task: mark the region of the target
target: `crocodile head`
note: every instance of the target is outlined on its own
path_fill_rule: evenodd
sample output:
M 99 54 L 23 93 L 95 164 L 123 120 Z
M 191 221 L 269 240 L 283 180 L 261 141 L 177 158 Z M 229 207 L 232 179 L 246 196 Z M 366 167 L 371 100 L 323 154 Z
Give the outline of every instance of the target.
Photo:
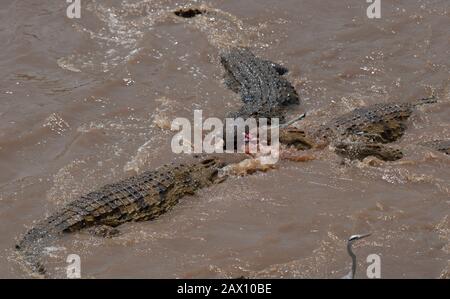
M 232 164 L 238 163 L 244 159 L 249 158 L 244 154 L 238 154 L 234 153 L 232 154 L 224 153 L 222 154 L 216 154 L 200 155 L 195 157 L 197 161 L 193 165 L 190 172 L 190 176 L 193 181 L 195 181 L 198 187 L 204 187 L 209 185 L 223 182 L 226 178 L 226 176 L 222 175 L 221 169 L 226 166 Z
M 281 129 L 279 135 L 280 143 L 287 146 L 292 146 L 299 150 L 307 150 L 312 148 L 316 145 L 312 138 L 304 131 L 293 127 L 286 127 L 288 128 Z
M 197 157 L 196 161 L 188 167 L 189 181 L 193 182 L 196 188 L 206 187 L 215 183 L 219 183 L 223 180 L 219 174 L 219 170 L 226 165 L 224 162 L 217 158 L 212 156 L 213 157 Z

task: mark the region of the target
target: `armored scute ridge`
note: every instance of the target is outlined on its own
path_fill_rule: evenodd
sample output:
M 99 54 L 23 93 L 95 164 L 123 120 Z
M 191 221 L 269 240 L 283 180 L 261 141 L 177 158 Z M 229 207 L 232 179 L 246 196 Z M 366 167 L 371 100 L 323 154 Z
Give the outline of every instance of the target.
M 222 51 L 220 55 L 220 60 L 225 70 L 225 83 L 230 89 L 239 94 L 244 104 L 239 111 L 232 113 L 228 116 L 233 118 L 240 117 L 245 119 L 251 117 L 259 118 L 263 117 L 268 118 L 279 118 L 283 121 L 285 108 L 290 105 L 297 105 L 300 103 L 298 95 L 295 88 L 282 76 L 289 71 L 284 67 L 278 64 L 257 57 L 247 49 L 239 48 L 233 48 L 231 49 Z
M 406 122 L 414 111 L 416 106 L 436 102 L 436 98 L 433 96 L 418 101 L 414 103 L 395 103 L 377 104 L 370 106 L 356 109 L 348 113 L 333 119 L 315 131 L 310 132 L 306 132 L 295 129 L 289 128 L 283 131 L 280 135 L 280 141 L 285 144 L 294 146 L 301 150 L 312 148 L 318 145 L 330 144 L 334 146 L 336 153 L 347 158 L 361 160 L 368 156 L 374 156 L 386 161 L 392 161 L 400 159 L 404 156 L 400 150 L 384 145 L 396 141 L 402 137 L 407 127 Z
M 72 202 L 46 219 L 40 222 L 33 228 L 25 234 L 23 238 L 16 246 L 26 265 L 35 273 L 45 273 L 45 269 L 41 262 L 43 251 L 55 241 L 60 235 L 95 226 L 104 236 L 114 231 L 114 227 L 129 221 L 142 221 L 154 219 L 167 211 L 177 204 L 181 197 L 192 194 L 197 190 L 223 180 L 218 174 L 219 169 L 227 164 L 216 158 L 205 158 L 205 159 L 185 164 L 168 165 L 160 167 L 153 171 L 148 171 L 114 184 L 107 185 L 97 191 L 88 194 Z
M 332 120 L 317 131 L 315 135 L 320 138 L 331 139 L 342 139 L 349 138 L 363 140 L 367 142 L 389 143 L 397 140 L 402 137 L 406 129 L 406 120 L 411 116 L 414 111 L 416 106 L 436 102 L 436 98 L 433 96 L 418 101 L 414 103 L 395 103 L 377 104 L 370 106 L 356 109 Z

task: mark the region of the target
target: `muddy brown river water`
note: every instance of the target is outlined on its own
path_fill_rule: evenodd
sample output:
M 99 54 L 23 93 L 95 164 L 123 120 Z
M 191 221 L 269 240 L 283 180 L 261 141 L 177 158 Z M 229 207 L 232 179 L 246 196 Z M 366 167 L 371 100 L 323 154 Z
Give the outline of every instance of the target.
M 288 78 L 299 93 L 302 103 L 291 111 L 293 115 L 308 111 L 307 119 L 297 126 L 318 125 L 332 117 L 361 106 L 388 101 L 414 101 L 435 89 L 440 100 L 437 104 L 421 107 L 408 122 L 409 129 L 397 145 L 404 148 L 405 158 L 396 162 L 382 163 L 367 161 L 342 164 L 341 159 L 325 148 L 314 161 L 302 163 L 283 161 L 273 170 L 244 177 L 235 177 L 184 199 L 171 211 L 155 221 L 126 224 L 120 227 L 122 234 L 116 238 L 101 239 L 82 232 L 68 235 L 55 244 L 47 258 L 49 274 L 64 278 L 67 255 L 73 253 L 80 255 L 82 278 L 117 278 L 121 277 L 172 278 L 282 277 L 335 278 L 347 274 L 350 262 L 345 249 L 346 240 L 351 234 L 371 232 L 372 236 L 355 246 L 359 264 L 357 278 L 365 278 L 368 254 L 380 255 L 382 278 L 448 278 L 450 274 L 450 156 L 413 145 L 420 141 L 450 138 L 450 4 L 448 0 L 381 0 L 381 19 L 369 19 L 366 15 L 366 0 L 319 1 L 297 0 L 229 0 L 207 1 L 135 0 L 83 0 L 80 19 L 67 19 L 65 0 L 2 0 L 0 6 L 0 248 L 0 278 L 29 277 L 16 260 L 13 248 L 15 243 L 34 223 L 70 201 L 101 186 L 180 158 L 171 151 L 170 143 L 173 132 L 164 128 L 176 117 L 193 118 L 193 109 L 202 109 L 205 116 L 223 117 L 240 106 L 240 98 L 224 86 L 218 56 L 219 48 L 232 45 L 247 46 L 256 54 L 290 67 Z M 202 5 L 214 13 L 187 19 L 175 16 L 172 11 L 184 5 Z

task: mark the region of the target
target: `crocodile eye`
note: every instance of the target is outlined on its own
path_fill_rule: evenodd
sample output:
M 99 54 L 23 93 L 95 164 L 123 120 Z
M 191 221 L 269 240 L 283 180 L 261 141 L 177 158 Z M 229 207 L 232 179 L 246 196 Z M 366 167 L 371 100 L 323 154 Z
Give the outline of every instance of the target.
M 218 176 L 219 172 L 216 168 L 211 174 L 211 177 L 214 178 Z
M 174 14 L 180 17 L 187 18 L 192 18 L 198 15 L 205 13 L 205 11 L 199 9 L 193 8 L 190 8 L 186 9 L 180 9 L 174 12 Z
M 204 159 L 201 163 L 201 164 L 206 165 L 211 164 L 216 160 L 212 159 L 206 159 L 205 161 Z

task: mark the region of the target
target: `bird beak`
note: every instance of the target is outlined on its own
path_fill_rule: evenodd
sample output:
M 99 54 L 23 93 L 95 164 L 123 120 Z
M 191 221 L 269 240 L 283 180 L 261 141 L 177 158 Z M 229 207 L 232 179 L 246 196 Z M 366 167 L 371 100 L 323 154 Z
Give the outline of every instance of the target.
M 306 116 L 306 112 L 302 114 L 301 114 L 298 119 L 299 120 L 301 120 L 305 118 Z
M 367 233 L 369 234 L 364 234 L 360 236 L 360 239 L 365 238 L 372 235 L 372 233 Z

